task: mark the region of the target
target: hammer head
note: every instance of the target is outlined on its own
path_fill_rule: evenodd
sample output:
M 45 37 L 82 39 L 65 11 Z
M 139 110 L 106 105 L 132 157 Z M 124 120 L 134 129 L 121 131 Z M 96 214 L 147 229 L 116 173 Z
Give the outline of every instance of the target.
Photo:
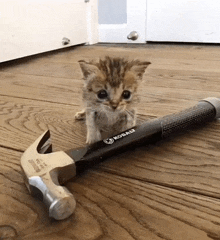
M 75 164 L 72 158 L 71 158 L 64 152 L 56 152 L 52 153 L 52 146 L 50 142 L 50 133 L 51 132 L 47 131 L 39 137 L 24 153 L 21 158 L 21 165 L 24 172 L 25 178 L 25 183 L 31 194 L 41 199 L 45 203 L 49 210 L 49 216 L 54 218 L 60 220 L 64 219 L 70 216 L 74 211 L 76 203 L 73 195 L 69 192 L 67 188 L 59 185 L 75 176 L 76 172 Z

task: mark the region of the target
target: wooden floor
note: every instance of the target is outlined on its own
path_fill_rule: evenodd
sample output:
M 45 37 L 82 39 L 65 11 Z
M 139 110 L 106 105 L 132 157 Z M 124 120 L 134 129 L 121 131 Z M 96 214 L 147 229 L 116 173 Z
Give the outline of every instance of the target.
M 81 109 L 81 104 L 82 75 L 77 61 L 82 59 L 87 60 L 106 55 L 125 56 L 153 62 L 144 77 L 145 81 L 142 90 L 142 98 L 138 113 L 140 121 L 173 113 L 192 106 L 202 99 L 208 97 L 220 97 L 220 46 L 192 45 L 176 45 L 148 44 L 139 46 L 127 45 L 106 45 L 80 46 L 57 52 L 0 65 L 0 175 L 0 239 L 63 240 L 163 240 L 220 240 L 220 121 L 216 121 L 202 129 L 192 131 L 168 141 L 163 141 L 153 146 L 143 147 L 114 157 L 66 184 L 68 188 L 75 196 L 77 203 L 75 214 L 64 221 L 57 221 L 49 219 L 43 204 L 29 195 L 24 183 L 20 165 L 20 158 L 24 150 L 45 131 L 50 128 L 54 150 L 65 150 L 85 145 L 85 123 L 74 120 L 74 114 Z

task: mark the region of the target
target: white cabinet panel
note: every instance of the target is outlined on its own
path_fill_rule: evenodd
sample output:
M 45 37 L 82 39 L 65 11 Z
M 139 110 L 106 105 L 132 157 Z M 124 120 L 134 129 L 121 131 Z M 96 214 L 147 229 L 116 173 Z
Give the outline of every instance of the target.
M 63 37 L 70 39 L 70 43 L 65 46 L 69 46 L 87 42 L 88 41 L 87 30 L 87 3 L 83 0 L 14 0 L 0 0 L 0 62 L 22 57 L 34 54 L 48 51 L 65 47 L 62 44 Z

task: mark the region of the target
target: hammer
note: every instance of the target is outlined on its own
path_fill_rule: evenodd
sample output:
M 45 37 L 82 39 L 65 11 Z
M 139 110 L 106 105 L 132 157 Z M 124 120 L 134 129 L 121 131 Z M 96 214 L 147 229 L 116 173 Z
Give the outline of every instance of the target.
M 141 144 L 151 144 L 180 132 L 199 126 L 220 117 L 220 98 L 211 97 L 200 101 L 198 104 L 181 112 L 152 120 L 147 121 L 141 125 L 134 127 L 114 136 L 84 147 L 85 148 L 72 149 L 65 152 L 52 152 L 52 145 L 50 142 L 50 134 L 49 130 L 42 134 L 24 153 L 21 158 L 21 165 L 24 172 L 26 186 L 32 195 L 41 199 L 45 204 L 49 210 L 49 216 L 57 220 L 61 220 L 70 216 L 75 211 L 76 202 L 73 196 L 65 186 L 60 186 L 72 178 L 80 172 L 102 161 L 106 158 L 130 149 Z

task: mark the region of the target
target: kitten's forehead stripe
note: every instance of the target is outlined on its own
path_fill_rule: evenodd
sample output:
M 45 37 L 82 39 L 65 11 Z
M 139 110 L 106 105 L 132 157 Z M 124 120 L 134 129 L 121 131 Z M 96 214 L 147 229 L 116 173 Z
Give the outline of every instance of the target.
M 104 74 L 106 77 L 106 81 L 113 87 L 119 87 L 119 86 L 124 80 L 125 75 L 126 71 L 130 69 L 132 65 L 131 62 L 129 62 L 122 58 L 113 58 L 107 57 L 104 60 L 100 60 L 97 66 Z

